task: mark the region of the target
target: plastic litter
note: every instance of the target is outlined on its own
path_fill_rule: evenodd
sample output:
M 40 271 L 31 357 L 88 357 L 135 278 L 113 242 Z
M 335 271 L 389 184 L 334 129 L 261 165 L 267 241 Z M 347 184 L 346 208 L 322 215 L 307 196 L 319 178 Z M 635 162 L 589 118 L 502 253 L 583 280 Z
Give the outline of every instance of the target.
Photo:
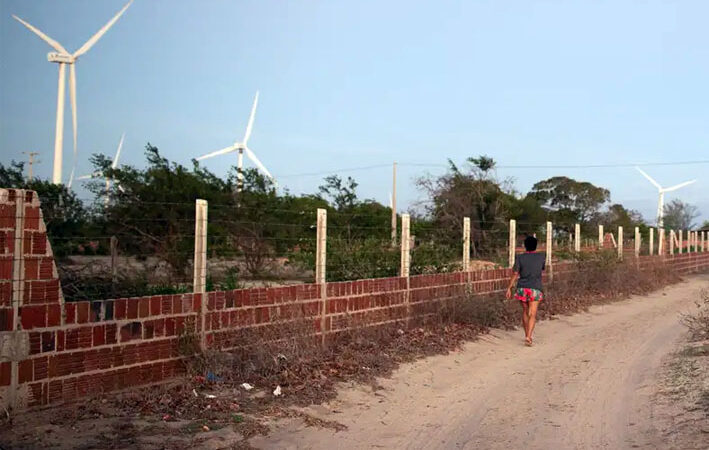
M 282 390 L 280 385 L 279 384 L 273 392 L 273 395 L 277 397 L 282 395 Z
M 252 390 L 254 387 L 254 386 L 248 383 L 244 383 L 240 385 L 242 388 L 248 391 Z

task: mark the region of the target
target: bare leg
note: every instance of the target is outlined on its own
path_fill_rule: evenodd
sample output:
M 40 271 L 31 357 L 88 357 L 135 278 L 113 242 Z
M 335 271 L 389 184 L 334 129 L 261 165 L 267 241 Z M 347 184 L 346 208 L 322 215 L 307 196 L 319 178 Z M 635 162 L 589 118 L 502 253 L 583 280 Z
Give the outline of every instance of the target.
M 530 302 L 528 312 L 529 310 L 528 325 L 526 339 L 530 343 L 532 340 L 532 336 L 536 321 L 536 315 L 539 302 L 537 301 Z
M 522 304 L 523 309 L 522 320 L 525 336 L 526 338 L 529 334 L 529 303 L 527 302 L 521 302 Z

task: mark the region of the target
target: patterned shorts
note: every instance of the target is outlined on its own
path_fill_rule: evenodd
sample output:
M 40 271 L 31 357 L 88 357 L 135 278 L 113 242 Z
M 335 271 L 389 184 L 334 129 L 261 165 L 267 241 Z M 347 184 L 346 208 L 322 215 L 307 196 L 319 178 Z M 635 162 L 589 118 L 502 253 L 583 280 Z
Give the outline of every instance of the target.
M 526 288 L 517 288 L 515 294 L 514 298 L 524 303 L 535 301 L 542 301 L 544 296 L 542 291 L 536 289 Z

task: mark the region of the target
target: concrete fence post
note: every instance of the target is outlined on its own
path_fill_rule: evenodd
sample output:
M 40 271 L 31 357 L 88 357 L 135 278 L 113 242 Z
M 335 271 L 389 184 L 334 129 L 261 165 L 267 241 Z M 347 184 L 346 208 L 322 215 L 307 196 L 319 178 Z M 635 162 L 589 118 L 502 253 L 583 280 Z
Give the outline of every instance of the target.
M 581 251 L 581 233 L 580 224 L 575 224 L 574 248 L 575 252 L 577 252 L 577 253 Z
M 665 233 L 665 230 L 661 227 L 658 231 L 658 255 L 663 256 L 664 254 Z
M 604 245 L 604 227 L 603 225 L 599 225 L 598 228 L 598 245 L 599 249 L 603 249 Z
M 701 252 L 705 252 L 705 231 L 702 231 L 701 234 Z
M 679 230 L 678 232 L 679 236 L 678 240 L 679 254 L 681 254 L 683 253 L 684 239 L 683 234 L 683 230 Z
M 326 282 L 326 262 L 327 240 L 327 210 L 322 208 L 318 208 L 317 211 L 316 246 L 316 252 L 315 283 L 323 286 Z
M 551 221 L 547 221 L 546 226 L 546 270 L 548 271 L 550 280 L 553 280 L 553 267 L 552 263 L 553 231 L 553 226 Z
M 410 238 L 410 214 L 401 214 L 402 226 L 401 247 L 400 276 L 408 278 L 410 275 L 410 247 L 411 243 Z
M 618 254 L 618 258 L 622 260 L 623 258 L 623 227 L 619 225 L 618 230 L 617 248 Z
M 207 263 L 207 224 L 208 204 L 206 200 L 200 199 L 195 200 L 195 220 L 194 243 L 193 276 L 193 293 L 201 295 L 199 316 L 200 336 L 200 346 L 202 350 L 206 350 L 207 346 L 206 333 L 206 320 L 207 300 L 205 295 L 206 291 Z
M 207 224 L 208 204 L 206 200 L 196 199 L 195 206 L 194 260 L 193 293 L 204 293 L 206 288 L 206 281 L 207 269 L 206 265 L 207 243 Z
M 466 216 L 463 220 L 463 271 L 470 271 L 470 218 Z
M 635 258 L 639 258 L 640 253 L 641 241 L 641 237 L 639 227 L 635 227 L 634 242 L 635 250 L 634 248 L 635 254 Z
M 326 273 L 327 235 L 327 210 L 323 208 L 317 208 L 316 239 L 315 283 L 319 286 L 320 308 L 321 319 L 320 317 L 321 346 L 326 344 L 326 339 L 327 294 Z
M 669 248 L 669 252 L 670 256 L 674 256 L 675 241 L 676 239 L 674 230 L 670 230 L 670 235 L 669 244 L 670 244 Z
M 509 268 L 513 267 L 515 261 L 516 247 L 516 220 L 512 219 L 509 222 L 509 249 L 508 258 Z
M 650 228 L 649 231 L 649 255 L 653 255 L 654 253 L 654 228 Z

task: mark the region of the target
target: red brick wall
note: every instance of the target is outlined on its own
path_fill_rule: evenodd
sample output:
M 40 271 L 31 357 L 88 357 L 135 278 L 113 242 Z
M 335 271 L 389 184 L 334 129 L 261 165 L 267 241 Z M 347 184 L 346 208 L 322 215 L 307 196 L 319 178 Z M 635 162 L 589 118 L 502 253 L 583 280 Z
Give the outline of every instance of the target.
M 33 194 L 28 192 L 29 206 L 24 206 L 32 220 L 26 220 L 23 232 L 26 262 L 23 273 L 22 294 L 17 301 L 18 321 L 5 321 L 4 328 L 0 328 L 0 338 L 25 344 L 26 352 L 12 355 L 3 344 L 0 359 L 0 403 L 7 403 L 12 391 L 18 393 L 14 405 L 31 407 L 75 399 L 86 395 L 167 380 L 183 372 L 178 346 L 179 334 L 189 326 L 211 348 L 247 346 L 254 331 L 268 327 L 277 334 L 289 320 L 306 320 L 312 334 L 324 340 L 352 326 L 378 325 L 423 320 L 435 310 L 433 306 L 469 293 L 480 295 L 504 291 L 511 272 L 507 269 L 441 274 L 328 283 L 325 298 L 320 297 L 320 286 L 313 284 L 192 294 L 170 295 L 88 302 L 63 303 L 51 254 L 41 216 Z M 13 312 L 12 281 L 13 255 L 6 247 L 0 258 L 0 285 L 4 293 L 0 300 L 0 310 Z M 679 255 L 665 260 L 670 267 L 682 273 L 709 268 L 709 252 L 703 254 Z M 570 263 L 554 264 L 554 274 L 560 276 L 573 276 L 576 267 Z M 16 197 L 0 197 L 0 210 L 13 216 Z M 0 219 L 0 231 L 6 238 L 14 233 L 14 220 Z M 658 261 L 658 257 L 640 257 L 640 265 Z M 204 332 L 200 329 L 204 310 Z

